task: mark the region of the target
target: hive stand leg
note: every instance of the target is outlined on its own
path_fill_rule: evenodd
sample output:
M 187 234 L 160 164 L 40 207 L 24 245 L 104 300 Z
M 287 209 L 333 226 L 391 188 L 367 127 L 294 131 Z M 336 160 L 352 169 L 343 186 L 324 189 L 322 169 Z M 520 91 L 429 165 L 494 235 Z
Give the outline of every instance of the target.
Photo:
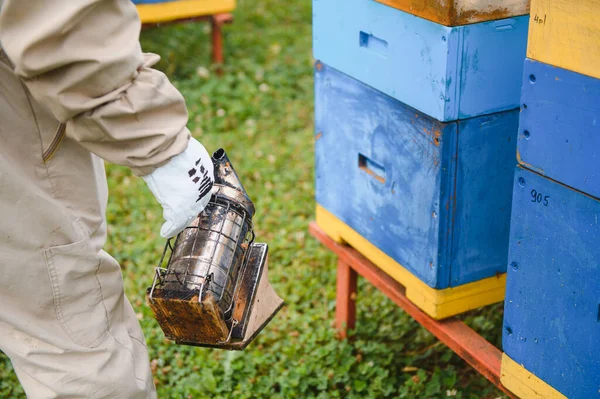
M 342 340 L 347 338 L 347 330 L 355 328 L 356 320 L 356 303 L 357 281 L 357 272 L 346 263 L 338 259 L 337 276 L 336 303 L 336 327 Z
M 222 47 L 223 45 L 221 24 L 216 20 L 215 16 L 211 16 L 212 34 L 212 57 L 213 63 L 217 64 L 221 64 L 223 61 L 223 51 Z
M 223 47 L 222 26 L 226 23 L 230 23 L 233 19 L 232 14 L 217 14 L 212 16 L 211 15 L 212 44 L 212 57 L 213 63 L 218 64 L 222 64 L 224 60 L 223 51 Z

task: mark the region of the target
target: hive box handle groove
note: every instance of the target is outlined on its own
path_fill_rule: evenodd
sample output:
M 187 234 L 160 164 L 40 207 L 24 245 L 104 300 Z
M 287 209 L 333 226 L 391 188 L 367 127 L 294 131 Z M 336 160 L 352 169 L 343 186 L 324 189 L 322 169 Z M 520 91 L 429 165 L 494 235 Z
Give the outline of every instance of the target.
M 511 19 L 507 20 L 502 20 L 495 22 L 495 27 L 496 31 L 500 31 L 511 30 L 515 28 L 515 21 Z
M 386 175 L 385 168 L 381 165 L 373 161 L 364 155 L 360 153 L 358 155 L 358 167 L 373 177 L 379 182 L 384 184 L 386 181 Z
M 359 45 L 370 50 L 375 53 L 383 57 L 387 58 L 388 50 L 388 42 L 371 34 L 367 33 L 363 31 L 360 31 L 359 36 Z

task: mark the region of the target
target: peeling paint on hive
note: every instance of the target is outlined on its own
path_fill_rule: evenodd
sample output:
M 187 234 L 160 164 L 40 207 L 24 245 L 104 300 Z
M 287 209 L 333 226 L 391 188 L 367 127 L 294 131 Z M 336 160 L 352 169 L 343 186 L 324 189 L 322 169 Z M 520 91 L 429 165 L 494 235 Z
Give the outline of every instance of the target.
M 502 1 L 492 0 L 375 0 L 387 5 L 446 26 L 456 26 L 481 22 L 497 20 L 517 16 L 529 14 L 529 0 L 506 0 Z
M 385 184 L 386 180 L 384 177 L 378 175 L 373 171 L 367 167 L 365 166 L 359 166 L 359 168 L 376 179 L 379 182 L 383 184 Z
M 315 148 L 316 176 L 316 201 L 367 240 L 431 287 L 445 288 L 493 276 L 505 267 L 508 218 L 505 211 L 500 214 L 498 209 L 509 209 L 514 169 L 515 140 L 510 144 L 506 138 L 517 134 L 519 110 L 496 115 L 443 123 L 404 104 L 363 83 L 324 64 L 321 72 L 315 76 L 315 132 L 327 131 Z M 485 125 L 486 133 L 481 135 L 481 125 Z
M 463 5 L 463 9 L 458 9 L 456 14 L 456 18 L 462 22 L 471 23 L 479 22 L 484 21 L 490 21 L 503 19 L 514 15 L 508 7 L 499 7 L 496 5 L 489 4 L 488 6 L 483 9 L 471 9 L 467 8 Z
M 517 149 L 516 154 L 518 164 L 523 166 L 531 170 L 536 171 L 542 174 L 544 174 L 544 170 L 536 167 L 522 160 L 522 158 L 519 149 Z

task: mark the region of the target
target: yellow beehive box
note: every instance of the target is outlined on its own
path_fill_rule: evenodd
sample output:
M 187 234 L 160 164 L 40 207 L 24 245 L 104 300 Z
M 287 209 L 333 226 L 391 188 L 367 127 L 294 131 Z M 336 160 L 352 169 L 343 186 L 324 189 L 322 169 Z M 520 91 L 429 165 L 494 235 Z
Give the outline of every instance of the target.
M 376 0 L 379 2 L 425 19 L 447 26 L 456 26 L 500 19 L 527 14 L 529 11 L 529 4 L 530 0 Z
M 174 21 L 195 18 L 212 15 L 232 12 L 236 5 L 235 0 L 181 0 L 160 2 L 155 0 L 140 0 L 135 2 L 142 23 L 156 23 Z
M 600 78 L 600 0 L 532 0 L 528 48 L 527 54 L 528 58 L 597 78 Z

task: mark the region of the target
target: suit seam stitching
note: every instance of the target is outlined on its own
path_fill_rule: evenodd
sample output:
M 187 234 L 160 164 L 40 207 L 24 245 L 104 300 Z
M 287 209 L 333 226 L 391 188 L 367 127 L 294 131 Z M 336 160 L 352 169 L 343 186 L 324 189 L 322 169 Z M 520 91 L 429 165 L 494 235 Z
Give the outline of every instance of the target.
M 81 347 L 87 349 L 92 349 L 101 343 L 105 338 L 108 332 L 110 332 L 110 321 L 108 317 L 108 312 L 105 305 L 103 291 L 97 275 L 100 265 L 100 259 L 98 259 L 98 265 L 94 274 L 100 288 L 101 300 L 105 313 L 105 317 L 107 321 L 107 328 L 98 338 L 88 345 L 84 345 L 75 338 L 76 334 L 71 329 L 65 319 L 61 304 L 62 304 L 60 290 L 56 273 L 56 268 L 52 254 L 52 249 L 47 250 L 51 256 L 45 255 L 46 260 L 48 267 L 47 267 L 50 277 L 53 294 L 55 311 L 57 315 L 59 323 L 72 342 Z
M 99 278 L 98 279 L 98 274 L 101 264 L 101 260 L 99 256 L 97 264 L 94 274 L 94 277 L 97 282 L 99 289 L 101 300 L 102 306 L 104 310 L 104 314 L 106 321 L 106 329 L 103 333 L 91 346 L 94 347 L 100 344 L 105 338 L 108 332 L 112 336 L 111 329 L 111 325 L 107 307 L 106 306 L 103 288 Z
M 144 346 L 145 347 L 147 347 L 146 343 L 136 337 L 132 336 L 133 335 L 129 334 L 130 338 L 138 342 Z
M 128 348 L 122 343 L 120 342 L 110 329 L 109 328 L 109 333 L 110 335 L 118 345 L 128 352 L 129 352 L 133 360 L 135 357 L 134 351 Z M 139 381 L 144 382 L 142 383 L 147 384 L 148 381 L 137 376 L 134 370 L 134 378 Z M 129 337 L 141 343 L 142 342 L 129 334 L 128 335 Z M 145 345 L 143 347 L 147 348 Z
M 11 359 L 11 361 L 14 367 L 17 368 L 27 375 L 30 378 L 47 387 L 49 387 L 48 386 L 40 381 L 36 378 L 23 367 Z
M 107 330 L 104 335 L 107 333 L 113 338 L 118 345 L 122 347 L 129 352 L 133 357 L 133 351 L 128 348 L 122 343 L 120 342 L 112 331 L 110 320 L 108 316 L 108 310 L 106 307 L 103 289 L 102 288 L 102 284 L 99 279 L 97 275 L 101 264 L 101 260 L 102 259 L 98 258 L 98 265 L 95 273 L 95 277 L 97 281 L 100 288 L 101 300 L 105 313 L 107 321 Z
M 60 290 L 58 284 L 54 261 L 53 258 L 51 249 L 49 249 L 50 257 L 46 252 L 45 256 L 48 267 L 47 267 L 51 282 L 51 286 L 53 294 L 55 312 L 57 316 L 59 323 L 61 327 L 68 336 L 72 339 L 73 334 L 70 328 L 66 325 L 63 312 L 62 311 Z

